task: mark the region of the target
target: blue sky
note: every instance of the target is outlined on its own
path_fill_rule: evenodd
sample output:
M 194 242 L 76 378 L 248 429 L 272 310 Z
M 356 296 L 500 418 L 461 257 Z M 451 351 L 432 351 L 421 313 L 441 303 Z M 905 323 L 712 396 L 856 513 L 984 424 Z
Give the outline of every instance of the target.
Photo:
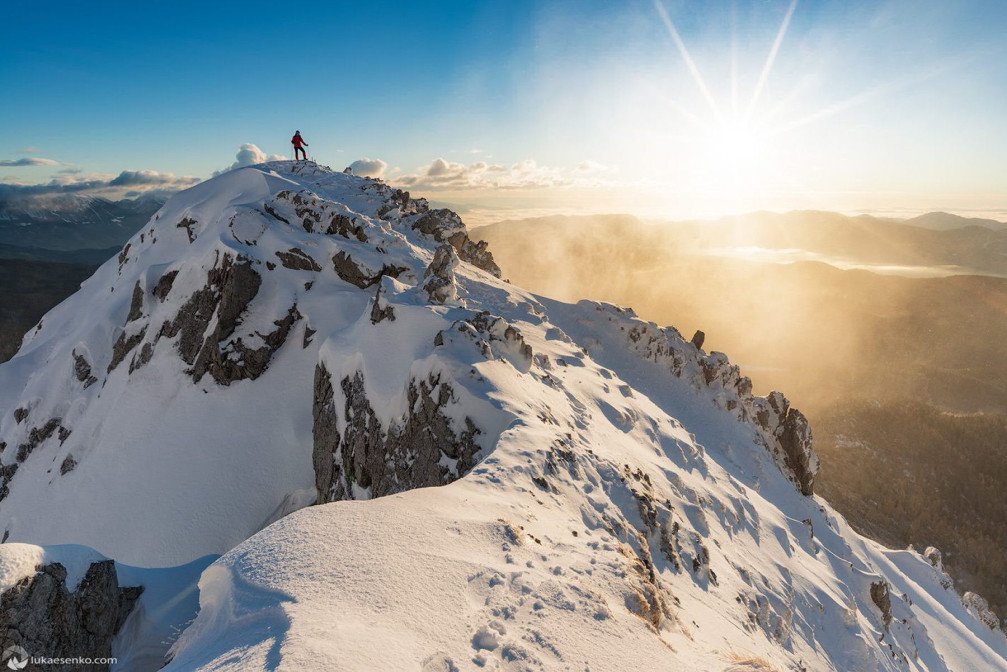
M 204 178 L 233 164 L 239 147 L 251 142 L 265 154 L 289 155 L 289 136 L 300 128 L 318 161 L 340 168 L 364 157 L 386 179 L 469 209 L 578 209 L 687 215 L 811 207 L 855 211 L 915 212 L 930 209 L 994 212 L 1007 209 L 1007 123 L 1002 112 L 1007 108 L 1007 4 L 998 0 L 860 2 L 821 0 L 682 0 L 577 1 L 321 3 L 18 3 L 4 7 L 9 45 L 0 61 L 0 181 L 9 184 L 94 184 L 118 180 L 145 188 L 180 186 L 179 176 Z

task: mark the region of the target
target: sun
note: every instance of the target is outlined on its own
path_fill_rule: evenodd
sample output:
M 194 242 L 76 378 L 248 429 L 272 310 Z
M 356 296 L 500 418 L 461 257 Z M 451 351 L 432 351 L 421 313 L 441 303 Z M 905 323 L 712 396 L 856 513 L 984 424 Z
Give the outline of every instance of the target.
M 779 165 L 780 153 L 772 139 L 780 135 L 782 127 L 771 122 L 772 114 L 761 114 L 760 103 L 776 58 L 799 0 L 791 0 L 747 103 L 737 101 L 736 54 L 732 48 L 731 82 L 732 98 L 730 106 L 716 99 L 703 77 L 661 1 L 654 0 L 655 7 L 708 108 L 706 114 L 689 111 L 675 104 L 674 109 L 694 125 L 697 131 L 696 142 L 691 143 L 693 164 L 697 170 L 692 180 L 700 190 L 731 200 L 756 195 L 781 177 L 781 170 L 787 166 Z
M 707 143 L 707 150 L 717 163 L 732 169 L 744 169 L 760 156 L 760 138 L 757 129 L 742 119 L 732 119 L 716 125 L 708 132 Z

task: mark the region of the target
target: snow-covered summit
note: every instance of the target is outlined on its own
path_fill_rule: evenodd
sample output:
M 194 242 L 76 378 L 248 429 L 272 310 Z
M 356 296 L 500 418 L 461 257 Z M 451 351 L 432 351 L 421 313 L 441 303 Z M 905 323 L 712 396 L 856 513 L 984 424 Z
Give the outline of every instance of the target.
M 890 551 L 858 535 L 813 490 L 817 464 L 807 423 L 779 392 L 760 398 L 723 353 L 706 353 L 673 330 L 642 321 L 627 309 L 586 301 L 570 306 L 509 286 L 485 246 L 470 241 L 458 216 L 384 184 L 308 164 L 275 162 L 229 172 L 174 196 L 127 246 L 27 336 L 19 355 L 0 367 L 0 526 L 10 540 L 39 544 L 80 543 L 128 565 L 163 567 L 225 552 L 199 579 L 199 615 L 172 647 L 170 669 L 524 670 L 725 669 L 891 670 L 1004 669 L 1007 641 L 958 599 L 941 567 L 913 551 Z M 127 658 L 131 641 L 113 646 Z

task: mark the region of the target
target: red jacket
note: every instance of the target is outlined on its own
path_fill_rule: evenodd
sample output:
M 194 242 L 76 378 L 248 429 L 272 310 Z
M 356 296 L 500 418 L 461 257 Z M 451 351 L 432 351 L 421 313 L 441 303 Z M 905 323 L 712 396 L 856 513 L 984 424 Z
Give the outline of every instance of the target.
M 300 147 L 307 144 L 303 140 L 303 138 L 299 135 L 294 135 L 291 141 L 295 147 Z

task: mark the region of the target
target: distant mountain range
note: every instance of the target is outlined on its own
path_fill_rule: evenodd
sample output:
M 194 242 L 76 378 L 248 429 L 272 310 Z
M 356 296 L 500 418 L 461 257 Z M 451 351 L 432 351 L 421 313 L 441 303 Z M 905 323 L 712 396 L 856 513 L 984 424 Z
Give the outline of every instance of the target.
M 164 199 L 150 196 L 113 201 L 102 198 L 70 194 L 55 196 L 18 196 L 0 200 L 0 245 L 63 251 L 86 250 L 101 250 L 119 247 L 144 225 L 164 203 Z M 9 257 L 10 251 L 5 249 L 0 254 Z
M 911 219 L 904 220 L 902 224 L 942 231 L 958 229 L 973 226 L 977 226 L 997 230 L 1007 229 L 1007 223 L 985 218 L 969 218 L 945 212 L 931 212 Z

